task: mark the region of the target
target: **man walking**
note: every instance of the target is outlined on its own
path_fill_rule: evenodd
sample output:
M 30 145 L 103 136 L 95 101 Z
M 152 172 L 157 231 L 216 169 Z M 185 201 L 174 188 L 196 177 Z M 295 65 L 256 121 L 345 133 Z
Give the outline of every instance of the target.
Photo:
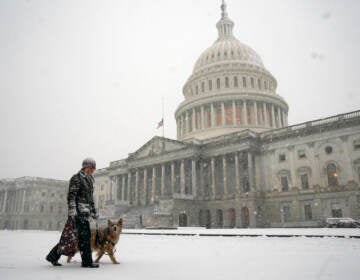
M 90 158 L 86 158 L 82 164 L 82 169 L 70 179 L 69 188 L 67 199 L 68 205 L 68 216 L 71 218 L 75 225 L 77 230 L 78 244 L 78 248 L 80 252 L 82 260 L 82 267 L 95 268 L 99 267 L 99 264 L 93 263 L 90 242 L 91 236 L 89 218 L 97 219 L 98 217 L 93 198 L 94 183 L 94 179 L 92 175 L 96 168 L 96 163 L 94 159 Z M 55 266 L 62 266 L 58 261 L 62 253 L 62 247 L 59 242 L 50 252 L 45 259 Z

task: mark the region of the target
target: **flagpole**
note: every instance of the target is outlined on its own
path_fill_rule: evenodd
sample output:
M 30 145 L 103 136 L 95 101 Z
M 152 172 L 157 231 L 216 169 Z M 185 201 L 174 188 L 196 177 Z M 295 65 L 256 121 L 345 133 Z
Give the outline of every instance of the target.
M 164 98 L 162 95 L 162 119 L 163 123 L 162 130 L 162 136 L 164 139 L 164 128 L 165 124 L 164 119 Z

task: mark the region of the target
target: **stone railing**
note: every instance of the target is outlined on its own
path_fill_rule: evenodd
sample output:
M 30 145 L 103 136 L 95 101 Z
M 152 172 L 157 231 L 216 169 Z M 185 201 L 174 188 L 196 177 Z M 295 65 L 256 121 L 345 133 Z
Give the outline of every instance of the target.
M 302 135 L 306 134 L 306 130 L 311 132 L 316 131 L 322 131 L 322 130 L 338 123 L 341 124 L 353 121 L 359 119 L 359 125 L 360 123 L 360 110 L 338 115 L 303 123 L 295 125 L 277 129 L 272 130 L 261 133 L 260 136 L 262 140 L 274 140 L 278 138 L 288 137 Z

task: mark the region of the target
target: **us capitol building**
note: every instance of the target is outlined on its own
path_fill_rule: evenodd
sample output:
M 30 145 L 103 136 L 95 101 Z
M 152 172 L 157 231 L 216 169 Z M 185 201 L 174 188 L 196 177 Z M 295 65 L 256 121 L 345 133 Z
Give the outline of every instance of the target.
M 282 227 L 321 227 L 327 217 L 345 217 L 360 218 L 360 110 L 319 120 L 288 126 L 289 107 L 285 100 L 276 93 L 277 82 L 274 76 L 265 68 L 261 58 L 253 49 L 237 40 L 233 34 L 234 22 L 228 17 L 226 5 L 223 1 L 221 18 L 217 25 L 218 37 L 214 44 L 204 51 L 196 62 L 192 73 L 183 87 L 184 100 L 178 107 L 175 113 L 177 128 L 177 141 L 156 136 L 126 158 L 112 162 L 106 168 L 97 170 L 95 174 L 95 203 L 103 219 L 116 219 L 120 216 L 125 216 L 125 227 L 156 227 L 201 226 L 211 228 Z M 5 220 L 10 209 L 2 202 L 7 194 L 3 192 L 0 198 Z M 47 192 L 39 191 L 38 197 L 47 196 Z M 58 225 L 48 224 L 46 228 L 58 228 Z M 42 211 L 39 202 L 34 211 Z M 28 226 L 26 218 L 18 222 Z M 24 205 L 19 203 L 19 209 L 24 212 Z M 58 202 L 66 203 L 64 199 Z
M 212 228 L 253 227 L 309 227 L 322 226 L 326 217 L 347 217 L 360 218 L 360 111 L 353 112 L 291 126 L 287 126 L 289 107 L 285 100 L 276 93 L 277 82 L 274 76 L 265 68 L 261 58 L 253 49 L 239 41 L 233 34 L 234 22 L 228 17 L 226 5 L 223 1 L 221 18 L 217 25 L 218 37 L 214 44 L 204 51 L 196 62 L 192 73 L 183 87 L 184 100 L 178 107 L 175 113 L 177 128 L 177 141 L 156 136 L 126 158 L 112 163 L 108 167 L 96 171 L 96 201 L 102 216 L 111 217 L 125 216 L 126 227 L 139 227 L 207 226 Z

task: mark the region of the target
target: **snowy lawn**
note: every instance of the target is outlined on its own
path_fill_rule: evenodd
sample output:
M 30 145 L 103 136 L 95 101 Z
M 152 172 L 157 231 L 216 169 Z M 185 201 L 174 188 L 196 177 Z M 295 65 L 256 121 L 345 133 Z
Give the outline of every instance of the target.
M 80 255 L 76 255 L 71 264 L 66 264 L 66 258 L 62 257 L 59 261 L 65 265 L 61 267 L 54 267 L 45 260 L 45 256 L 60 237 L 60 232 L 26 231 L 0 231 L 0 279 L 34 279 L 38 280 L 83 279 L 121 279 L 126 280 L 139 279 L 169 280 L 184 279 L 272 279 L 276 280 L 289 279 L 307 280 L 312 279 L 360 279 L 360 239 L 341 238 L 271 237 L 213 237 L 179 236 L 122 235 L 117 246 L 116 257 L 121 265 L 113 265 L 107 255 L 101 259 L 101 265 L 99 269 L 80 268 Z

